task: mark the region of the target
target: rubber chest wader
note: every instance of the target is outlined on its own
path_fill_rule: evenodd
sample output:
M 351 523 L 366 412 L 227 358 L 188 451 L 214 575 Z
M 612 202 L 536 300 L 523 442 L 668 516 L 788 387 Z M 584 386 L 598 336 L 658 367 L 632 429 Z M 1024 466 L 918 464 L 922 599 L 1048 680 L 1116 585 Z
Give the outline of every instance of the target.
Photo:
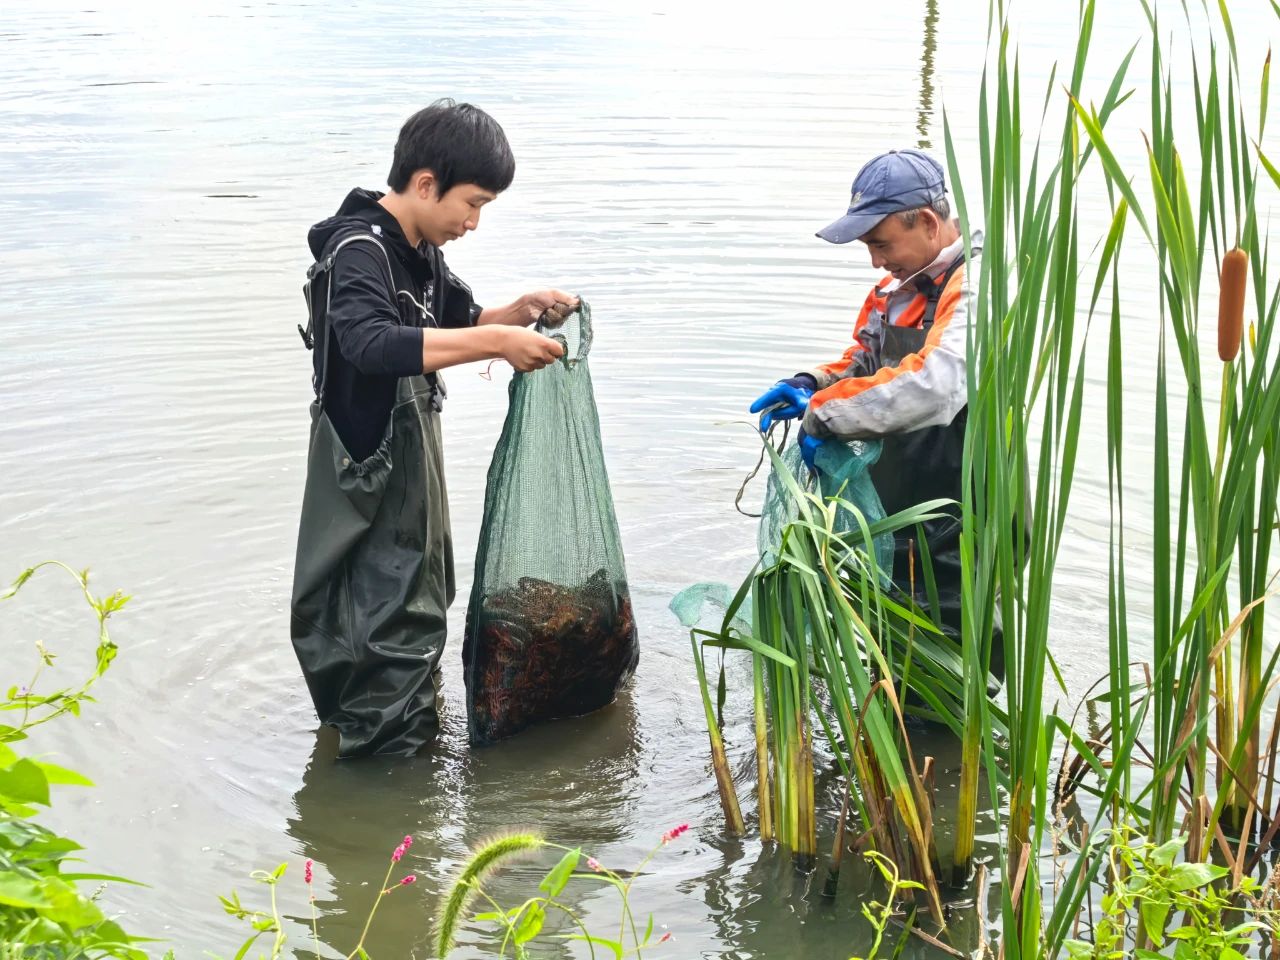
M 395 401 L 381 444 L 369 458 L 357 462 L 350 457 L 325 410 L 325 378 L 330 357 L 328 272 L 344 247 L 355 242 L 373 243 L 381 250 L 401 319 L 432 327 L 443 310 L 443 265 L 436 255 L 432 282 L 420 304 L 410 292 L 398 290 L 387 249 L 373 234 L 353 234 L 341 240 L 331 253 L 308 271 L 308 300 L 323 356 L 311 416 L 307 473 L 299 531 L 291 607 L 291 638 L 321 722 L 336 727 L 340 735 L 339 756 L 412 753 L 431 736 L 437 723 L 438 665 L 446 639 L 446 611 L 456 592 L 439 417 L 444 390 L 435 376 L 400 377 Z

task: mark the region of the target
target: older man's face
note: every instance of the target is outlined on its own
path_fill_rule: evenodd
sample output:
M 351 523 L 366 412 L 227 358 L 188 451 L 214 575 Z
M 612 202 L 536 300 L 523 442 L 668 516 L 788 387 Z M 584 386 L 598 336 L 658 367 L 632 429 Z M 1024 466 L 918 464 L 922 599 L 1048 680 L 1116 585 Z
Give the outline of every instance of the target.
M 905 280 L 927 267 L 936 259 L 942 248 L 940 241 L 941 221 L 930 209 L 917 210 L 915 225 L 907 228 L 898 215 L 889 215 L 859 240 L 866 244 L 874 267 L 890 273 L 900 281 Z

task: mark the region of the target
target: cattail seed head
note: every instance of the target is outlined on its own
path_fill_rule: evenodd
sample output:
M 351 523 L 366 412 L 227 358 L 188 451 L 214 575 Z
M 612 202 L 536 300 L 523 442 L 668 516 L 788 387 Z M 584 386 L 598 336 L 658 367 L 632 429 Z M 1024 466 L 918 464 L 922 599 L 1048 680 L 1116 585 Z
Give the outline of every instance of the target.
M 1224 254 L 1221 270 L 1218 333 L 1218 353 L 1222 362 L 1232 362 L 1237 355 L 1241 344 L 1248 261 L 1247 252 L 1237 247 Z

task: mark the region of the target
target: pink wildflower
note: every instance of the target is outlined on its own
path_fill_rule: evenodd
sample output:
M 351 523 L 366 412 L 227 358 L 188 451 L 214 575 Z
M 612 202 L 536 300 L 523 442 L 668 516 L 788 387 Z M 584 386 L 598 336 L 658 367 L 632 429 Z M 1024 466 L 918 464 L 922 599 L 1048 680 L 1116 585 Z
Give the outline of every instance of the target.
M 392 862 L 399 862 L 412 844 L 412 836 L 406 835 L 401 844 L 394 850 L 392 857 Z
M 593 857 L 588 857 L 587 862 L 588 866 L 592 871 L 599 872 L 603 871 L 602 865 Z
M 666 942 L 671 939 L 672 934 L 668 931 L 661 937 L 658 943 L 662 943 Z
M 305 883 L 309 885 L 313 882 L 313 859 L 306 859 L 304 867 L 304 875 Z
M 402 886 L 411 884 L 416 881 L 416 875 L 410 874 L 402 878 L 400 882 Z
M 666 832 L 663 836 L 661 841 L 664 845 L 669 843 L 673 840 L 677 838 L 689 829 L 688 823 L 677 826 Z

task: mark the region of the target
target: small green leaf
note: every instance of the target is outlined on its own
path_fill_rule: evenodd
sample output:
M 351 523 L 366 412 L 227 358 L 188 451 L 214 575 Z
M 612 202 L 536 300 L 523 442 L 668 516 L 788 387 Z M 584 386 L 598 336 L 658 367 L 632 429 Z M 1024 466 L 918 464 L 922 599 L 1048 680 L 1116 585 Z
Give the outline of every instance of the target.
M 1228 868 L 1211 864 L 1199 863 L 1182 863 L 1173 867 L 1170 873 L 1170 887 L 1173 891 L 1180 892 L 1198 888 L 1222 878 L 1230 873 Z
M 20 729 L 8 725 L 0 724 L 0 744 L 7 742 L 14 742 L 27 739 L 27 735 Z M 0 760 L 0 766 L 7 766 L 8 762 Z
M 15 818 L 22 819 L 29 819 L 38 815 L 39 811 L 34 807 L 29 805 L 17 803 L 9 800 L 0 793 L 0 812 L 6 813 Z
M 37 765 L 44 773 L 49 784 L 68 785 L 90 787 L 94 786 L 93 782 L 77 772 L 57 765 L 36 761 Z
M 1248 921 L 1226 931 L 1226 936 L 1234 938 L 1247 938 L 1252 934 L 1267 929 L 1265 924 L 1257 921 Z
M 5 598 L 14 594 L 23 587 L 23 586 L 36 572 L 35 566 L 24 570 L 15 578 Z
M 57 875 L 63 880 L 71 883 L 80 882 L 115 883 L 119 883 L 142 887 L 148 886 L 145 883 L 116 875 L 93 873 L 61 873 Z
M 52 905 L 36 881 L 11 873 L 0 874 L 0 905 L 15 907 L 22 909 L 34 909 L 48 907 Z
M 39 766 L 29 759 L 20 759 L 5 769 L 0 769 L 0 798 L 23 803 L 37 803 L 48 806 L 49 802 L 49 781 Z
M 1157 947 L 1162 947 L 1165 941 L 1164 930 L 1171 904 L 1168 900 L 1160 901 L 1144 899 L 1140 902 L 1140 910 L 1145 932 Z
M 624 952 L 622 945 L 618 942 L 605 939 L 586 934 L 576 934 L 566 937 L 566 939 L 587 942 L 592 945 L 603 947 L 610 950 L 613 954 L 616 960 L 623 960 Z
M 105 918 L 97 905 L 82 895 L 72 886 L 55 877 L 50 877 L 40 882 L 41 892 L 49 902 L 48 906 L 40 908 L 39 912 L 44 917 L 57 923 L 65 929 L 76 930 L 95 926 L 103 922 Z
M 514 938 L 516 944 L 524 944 L 531 940 L 541 932 L 546 916 L 545 909 L 541 902 L 534 902 L 522 915 L 515 931 Z
M 505 916 L 500 912 L 489 911 L 481 913 L 474 914 L 473 920 L 482 922 L 501 921 Z
M 564 889 L 577 866 L 581 856 L 581 849 L 577 848 L 567 852 L 550 872 L 546 876 L 539 885 L 540 890 L 552 898 L 557 897 Z
M 103 946 L 110 944 L 124 945 L 134 943 L 160 943 L 159 939 L 149 938 L 133 937 L 129 935 L 115 921 L 105 920 L 94 927 L 98 945 Z M 135 957 L 139 960 L 147 960 L 147 955 L 141 951 L 128 951 L 128 956 Z
M 83 849 L 80 845 L 67 838 L 41 833 L 21 845 L 19 858 L 30 863 L 59 863 L 67 858 L 67 855 Z
M 1158 865 L 1167 867 L 1172 865 L 1177 855 L 1186 843 L 1186 836 L 1181 836 L 1173 839 L 1155 848 L 1150 855 L 1150 859 Z
M 101 601 L 100 606 L 101 611 L 107 616 L 122 609 L 129 601 L 131 597 L 119 591 L 115 592 Z

